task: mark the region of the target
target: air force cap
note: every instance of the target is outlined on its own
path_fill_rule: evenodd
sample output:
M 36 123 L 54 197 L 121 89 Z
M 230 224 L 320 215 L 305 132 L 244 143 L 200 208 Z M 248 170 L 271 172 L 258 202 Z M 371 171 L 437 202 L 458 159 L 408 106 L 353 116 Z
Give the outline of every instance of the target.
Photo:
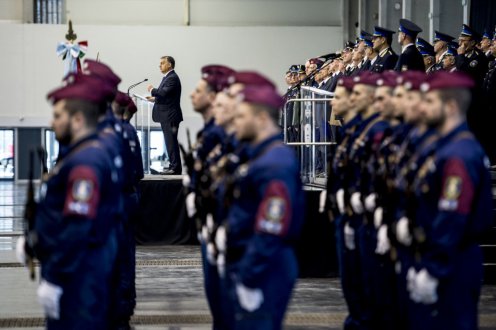
M 400 19 L 399 22 L 399 31 L 404 33 L 409 36 L 413 38 L 417 38 L 416 37 L 422 30 L 419 26 L 409 20 L 405 19 Z

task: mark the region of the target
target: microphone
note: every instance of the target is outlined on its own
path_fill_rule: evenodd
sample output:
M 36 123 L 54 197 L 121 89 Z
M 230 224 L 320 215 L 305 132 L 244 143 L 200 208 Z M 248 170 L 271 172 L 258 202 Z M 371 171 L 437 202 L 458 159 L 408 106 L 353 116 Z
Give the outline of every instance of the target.
M 127 91 L 127 95 L 129 96 L 129 94 L 130 90 L 139 85 L 143 83 L 144 82 L 148 81 L 148 78 L 145 78 L 145 79 L 137 83 L 133 84 L 130 86 L 129 87 Z

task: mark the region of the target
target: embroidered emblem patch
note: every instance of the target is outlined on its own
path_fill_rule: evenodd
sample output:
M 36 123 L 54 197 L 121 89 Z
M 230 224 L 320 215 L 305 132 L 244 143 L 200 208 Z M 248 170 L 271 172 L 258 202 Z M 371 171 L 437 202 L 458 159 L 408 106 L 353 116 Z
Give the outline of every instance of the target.
M 477 60 L 474 60 L 470 62 L 469 66 L 473 68 L 477 66 L 478 64 Z
M 256 226 L 256 230 L 259 231 L 275 235 L 285 235 L 288 229 L 289 223 L 291 216 L 291 210 L 289 197 L 287 189 L 284 183 L 280 181 L 273 181 L 268 186 L 266 190 L 265 196 L 261 203 L 260 207 L 257 214 Z
M 461 187 L 462 181 L 460 177 L 456 176 L 451 176 L 446 179 L 446 181 L 444 189 L 443 198 L 449 200 L 457 200 L 461 193 Z
M 74 183 L 73 188 L 72 194 L 75 201 L 86 202 L 90 199 L 92 192 L 93 188 L 93 184 L 91 181 L 87 180 L 79 180 Z
M 285 201 L 281 198 L 277 197 L 273 197 L 268 201 L 266 211 L 266 216 L 267 220 L 274 222 L 280 222 L 285 213 L 286 206 L 285 205 Z

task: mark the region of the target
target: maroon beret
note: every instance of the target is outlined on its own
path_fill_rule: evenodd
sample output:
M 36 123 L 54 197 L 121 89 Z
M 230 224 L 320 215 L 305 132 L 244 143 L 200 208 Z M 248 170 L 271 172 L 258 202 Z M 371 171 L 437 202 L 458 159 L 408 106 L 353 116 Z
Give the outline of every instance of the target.
M 404 71 L 402 74 L 402 83 L 406 90 L 420 90 L 420 85 L 421 87 L 422 83 L 426 81 L 427 75 L 423 72 L 414 70 L 410 70 L 408 71 Z
M 117 91 L 117 93 L 114 99 L 114 103 L 115 101 L 119 106 L 124 107 L 128 106 L 129 102 L 132 102 L 131 98 L 125 93 L 121 92 L 122 91 Z
M 420 89 L 422 92 L 426 92 L 434 90 L 456 88 L 471 88 L 475 86 L 473 79 L 467 75 L 460 72 L 455 72 L 451 73 L 444 71 L 438 71 L 431 75 L 428 75 L 426 81 L 421 84 Z
M 47 95 L 47 99 L 53 104 L 63 99 L 78 99 L 88 101 L 94 103 L 104 103 L 108 98 L 108 86 L 100 79 L 73 73 L 67 76 L 62 87 L 60 87 L 52 91 Z
M 323 61 L 317 58 L 312 58 L 308 60 L 310 64 L 316 64 L 319 69 L 324 63 Z
M 115 98 L 116 92 L 116 87 L 111 84 L 111 83 L 96 76 L 91 75 L 87 75 L 80 73 L 74 74 L 76 73 L 71 73 L 65 77 L 63 83 L 67 85 L 82 82 L 86 82 L 96 86 L 101 89 L 105 96 L 105 101 L 111 101 Z
M 353 82 L 354 80 L 355 85 L 362 84 L 371 86 L 376 87 L 377 85 L 377 81 L 380 77 L 380 75 L 376 73 L 366 72 L 365 72 L 357 76 L 353 77 Z
M 136 113 L 137 112 L 137 108 L 136 105 L 132 99 L 131 98 L 127 108 L 128 109 L 126 110 L 132 114 Z
M 393 71 L 386 71 L 381 74 L 377 76 L 376 85 L 379 87 L 384 86 L 393 88 L 397 86 L 397 81 L 398 73 L 397 73 Z
M 355 83 L 353 80 L 353 77 L 345 76 L 344 76 L 338 80 L 337 85 L 345 88 L 349 91 L 351 91 L 352 90 Z
M 209 65 L 205 66 L 201 69 L 202 77 L 214 90 L 216 92 L 224 90 L 228 85 L 228 77 L 234 74 L 235 72 L 234 70 L 228 67 L 220 65 Z
M 274 83 L 264 76 L 254 71 L 240 71 L 235 73 L 229 77 L 228 81 L 230 85 L 236 83 L 240 83 L 246 86 L 256 86 L 260 87 L 265 86 L 270 87 L 274 90 L 276 88 Z
M 90 75 L 96 76 L 108 82 L 108 83 L 116 88 L 121 81 L 120 77 L 119 77 L 111 70 L 109 66 L 106 65 L 101 62 L 98 62 L 94 60 L 86 59 L 84 63 L 84 72 Z
M 246 86 L 240 93 L 240 97 L 241 101 L 249 103 L 267 106 L 271 108 L 278 109 L 284 105 L 284 100 L 275 89 L 269 86 Z

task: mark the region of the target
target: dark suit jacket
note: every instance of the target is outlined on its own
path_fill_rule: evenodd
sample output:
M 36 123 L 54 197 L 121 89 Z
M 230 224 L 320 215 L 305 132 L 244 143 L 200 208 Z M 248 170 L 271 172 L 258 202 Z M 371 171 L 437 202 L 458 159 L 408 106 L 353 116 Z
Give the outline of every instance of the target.
M 415 46 L 413 45 L 406 48 L 405 50 L 399 57 L 394 70 L 399 72 L 409 70 L 415 70 L 425 72 L 425 67 L 423 57 Z
M 382 56 L 379 55 L 377 59 L 374 63 L 370 70 L 370 71 L 374 72 L 381 73 L 388 70 L 393 70 L 395 66 L 398 59 L 398 57 L 396 53 L 390 48 L 389 47 Z
M 331 88 L 333 81 L 332 77 L 330 77 L 327 82 L 326 82 L 321 86 L 318 88 L 326 91 L 332 92 L 331 89 Z
M 158 87 L 151 90 L 151 94 L 155 99 L 155 103 L 152 112 L 152 118 L 154 122 L 168 122 L 177 125 L 183 120 L 182 111 L 180 106 L 181 88 L 181 83 L 177 74 L 172 69 L 162 81 Z

